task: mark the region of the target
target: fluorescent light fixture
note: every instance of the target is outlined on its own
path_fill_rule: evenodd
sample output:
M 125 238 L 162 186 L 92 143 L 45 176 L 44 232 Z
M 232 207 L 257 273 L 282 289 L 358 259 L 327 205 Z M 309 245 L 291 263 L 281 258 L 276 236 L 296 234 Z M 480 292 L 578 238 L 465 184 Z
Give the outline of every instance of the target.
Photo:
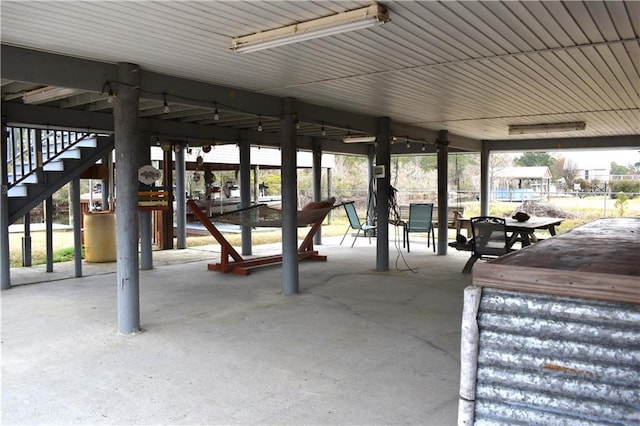
M 244 36 L 232 38 L 230 49 L 237 53 L 248 53 L 281 46 L 289 44 L 366 28 L 385 23 L 389 21 L 388 12 L 384 6 L 374 3 L 369 6 L 324 17 Z
M 22 97 L 25 104 L 40 104 L 52 101 L 61 99 L 67 97 L 76 93 L 75 89 L 66 88 L 60 87 L 48 86 L 43 88 L 34 90 L 24 93 Z
M 570 122 L 548 123 L 531 124 L 509 125 L 509 135 L 518 135 L 527 134 L 546 133 L 585 130 L 587 124 L 583 121 L 578 122 Z
M 376 136 L 356 136 L 352 137 L 347 137 L 343 138 L 343 142 L 346 143 L 371 143 L 376 141 Z

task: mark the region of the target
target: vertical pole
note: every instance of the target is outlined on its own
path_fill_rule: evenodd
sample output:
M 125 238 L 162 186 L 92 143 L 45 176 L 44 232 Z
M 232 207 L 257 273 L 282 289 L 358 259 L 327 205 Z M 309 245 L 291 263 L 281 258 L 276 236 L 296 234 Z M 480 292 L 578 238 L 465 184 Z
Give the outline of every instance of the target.
M 176 202 L 176 225 L 177 249 L 182 249 L 186 248 L 186 172 L 185 147 L 176 144 L 175 157 L 176 185 L 176 192 L 175 196 Z
M 7 289 L 11 288 L 10 273 L 9 227 L 8 187 L 8 172 L 7 168 L 8 162 L 8 158 L 7 145 L 9 144 L 6 124 L 6 120 L 3 116 L 2 120 L 0 146 L 0 285 L 1 289 Z
M 251 149 L 249 139 L 243 138 L 239 144 L 240 176 L 239 175 L 241 207 L 246 208 L 250 206 L 251 202 L 251 184 L 250 180 L 251 168 Z M 243 255 L 250 255 L 252 252 L 251 227 L 242 223 L 241 230 L 241 249 Z M 243 214 L 243 223 L 246 216 L 248 220 L 248 215 Z
M 53 201 L 51 195 L 45 199 L 45 211 L 46 245 L 46 272 L 53 272 Z
M 282 287 L 285 295 L 291 295 L 299 293 L 299 274 L 297 250 L 297 157 L 296 153 L 297 137 L 294 116 L 294 100 L 290 98 L 284 98 L 284 105 L 283 118 L 280 123 L 281 149 L 282 205 L 283 224 L 282 229 L 283 269 Z
M 458 424 L 463 425 L 470 425 L 474 424 L 474 418 L 479 345 L 479 337 L 478 316 L 479 306 L 482 296 L 482 289 L 477 287 L 468 287 L 464 289 L 463 300 L 463 304 L 460 351 L 460 382 L 459 391 Z
M 143 210 L 138 213 L 139 217 L 140 235 L 140 269 L 145 270 L 149 270 L 153 268 L 152 228 L 152 221 L 151 217 L 152 213 L 150 210 Z M 140 134 L 140 137 L 138 145 L 138 166 L 139 168 L 146 165 L 151 165 L 150 144 L 150 135 L 146 132 Z
M 118 332 L 128 334 L 140 331 L 138 235 L 138 212 L 137 207 L 138 185 L 138 164 L 137 153 L 139 94 L 138 90 L 140 77 L 138 65 L 126 63 L 118 63 L 118 95 L 115 99 L 113 112 L 114 118 L 116 162 L 117 177 L 116 181 L 117 195 L 116 234 L 117 262 L 117 288 Z
M 74 255 L 75 277 L 82 277 L 82 233 L 81 226 L 82 216 L 80 198 L 80 178 L 75 178 L 71 181 L 70 194 L 72 200 L 73 220 L 74 244 Z M 90 192 L 94 189 L 90 187 Z
M 173 203 L 169 202 L 167 209 L 161 211 L 162 222 L 161 231 L 161 250 L 173 249 Z M 172 156 L 171 145 L 167 144 L 162 146 L 163 150 L 163 184 L 169 200 L 174 200 L 173 183 L 173 160 Z
M 388 209 L 389 201 L 390 171 L 391 119 L 387 117 L 382 117 L 378 119 L 378 131 L 376 137 L 376 166 L 384 166 L 384 177 L 378 178 L 376 183 L 377 191 L 377 249 L 376 270 L 380 272 L 389 270 L 389 253 L 388 218 L 389 214 Z
M 437 144 L 438 200 L 438 246 L 437 255 L 446 255 L 448 244 L 448 142 L 448 130 L 441 130 L 438 135 Z
M 366 224 L 371 225 L 375 224 L 377 212 L 376 210 L 377 202 L 376 182 L 374 182 L 374 176 L 373 169 L 376 163 L 375 158 L 376 158 L 375 147 L 371 146 L 368 146 L 367 163 L 367 178 L 368 186 L 367 184 L 368 191 L 367 195 L 368 199 L 366 215 Z M 373 231 L 367 231 L 366 235 L 369 236 L 373 235 Z
M 331 198 L 333 190 L 332 187 L 332 172 L 331 168 L 327 168 L 327 198 Z M 328 215 L 327 217 L 328 221 L 328 225 L 332 223 L 332 218 L 333 210 L 331 210 Z
M 103 166 L 106 166 L 109 171 L 109 175 L 107 179 L 102 179 L 102 198 L 101 203 L 103 211 L 109 211 L 110 209 L 109 197 L 111 192 L 110 189 L 112 178 L 112 155 L 110 151 L 109 153 L 103 157 L 102 162 Z
M 322 163 L 322 152 L 321 143 L 318 139 L 313 139 L 312 144 L 312 185 L 313 201 L 319 202 L 322 198 L 321 187 Z M 320 227 L 314 236 L 314 244 L 321 245 L 322 243 L 322 228 Z
M 489 174 L 490 170 L 490 154 L 488 141 L 482 141 L 480 169 L 480 184 L 481 188 L 480 199 L 480 216 L 489 216 L 490 192 L 490 178 Z
M 259 203 L 260 192 L 259 187 L 259 166 L 260 165 L 256 164 L 253 169 L 253 174 L 254 178 L 253 181 L 254 199 L 255 205 Z
M 32 264 L 32 241 L 30 231 L 30 211 L 24 215 L 24 235 L 22 241 L 22 265 L 25 267 L 30 267 Z

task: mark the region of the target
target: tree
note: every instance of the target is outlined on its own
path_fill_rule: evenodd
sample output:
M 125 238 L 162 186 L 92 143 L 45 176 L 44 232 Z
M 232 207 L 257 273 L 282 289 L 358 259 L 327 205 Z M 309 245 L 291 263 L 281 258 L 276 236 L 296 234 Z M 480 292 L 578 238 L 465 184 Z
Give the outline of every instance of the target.
M 519 157 L 517 157 L 515 161 L 516 165 L 521 166 L 529 167 L 530 166 L 545 166 L 551 168 L 554 164 L 556 160 L 552 155 L 546 152 L 525 152 Z
M 619 192 L 616 197 L 615 207 L 617 208 L 619 213 L 620 217 L 623 217 L 625 213 L 626 208 L 628 204 L 628 199 L 627 195 L 623 192 Z
M 575 162 L 565 159 L 563 168 L 561 172 L 561 176 L 564 180 L 568 188 L 572 188 L 573 183 L 578 174 L 578 170 Z
M 632 169 L 632 167 L 625 166 L 618 164 L 615 162 L 611 162 L 610 174 L 613 175 L 626 175 L 634 173 L 629 169 Z

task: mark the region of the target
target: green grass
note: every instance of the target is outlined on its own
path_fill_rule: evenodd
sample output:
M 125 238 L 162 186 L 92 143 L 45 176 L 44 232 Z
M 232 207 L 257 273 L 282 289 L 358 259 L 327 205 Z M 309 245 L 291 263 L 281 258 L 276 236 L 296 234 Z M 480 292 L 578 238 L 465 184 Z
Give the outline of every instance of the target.
M 620 212 L 614 207 L 615 200 L 601 196 L 580 198 L 576 197 L 554 198 L 549 203 L 572 214 L 572 218 L 567 218 L 558 229 L 558 233 L 563 233 L 575 227 L 602 217 L 618 217 Z M 73 260 L 73 232 L 65 231 L 55 231 L 53 239 L 54 247 L 54 262 Z M 46 263 L 46 237 L 44 232 L 32 232 L 32 261 L 33 265 Z M 347 221 L 342 209 L 335 209 L 331 225 L 324 225 L 322 229 L 322 236 L 342 236 L 347 226 Z M 18 267 L 22 265 L 22 234 L 13 232 L 10 236 L 10 262 L 12 267 Z M 281 238 L 281 231 L 278 227 L 271 232 L 252 233 L 252 244 L 256 245 L 279 242 Z M 507 216 L 518 207 L 519 203 L 501 203 L 495 202 L 490 205 L 490 214 L 496 216 L 503 217 Z M 188 236 L 186 245 L 190 247 L 217 244 L 214 238 L 210 236 Z M 628 200 L 624 217 L 640 217 L 640 197 Z M 465 208 L 465 217 L 471 217 L 479 215 L 480 209 L 480 202 L 474 201 L 462 203 Z M 235 246 L 241 246 L 241 234 L 234 233 L 225 235 L 229 242 Z M 306 234 L 306 228 L 300 228 L 299 233 L 300 238 Z M 450 232 L 449 238 L 455 237 L 455 232 Z

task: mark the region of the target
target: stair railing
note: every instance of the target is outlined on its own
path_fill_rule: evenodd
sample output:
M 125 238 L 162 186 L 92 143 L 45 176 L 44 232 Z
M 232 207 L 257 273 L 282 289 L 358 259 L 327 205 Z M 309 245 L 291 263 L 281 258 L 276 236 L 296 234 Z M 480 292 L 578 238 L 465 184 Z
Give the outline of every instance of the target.
M 41 170 L 44 165 L 55 160 L 64 152 L 72 148 L 81 141 L 91 137 L 95 137 L 95 133 L 80 132 L 64 130 L 48 130 L 30 127 L 12 127 L 6 127 L 7 141 L 7 157 L 8 187 L 10 188 L 19 184 L 27 179 L 33 174 Z

